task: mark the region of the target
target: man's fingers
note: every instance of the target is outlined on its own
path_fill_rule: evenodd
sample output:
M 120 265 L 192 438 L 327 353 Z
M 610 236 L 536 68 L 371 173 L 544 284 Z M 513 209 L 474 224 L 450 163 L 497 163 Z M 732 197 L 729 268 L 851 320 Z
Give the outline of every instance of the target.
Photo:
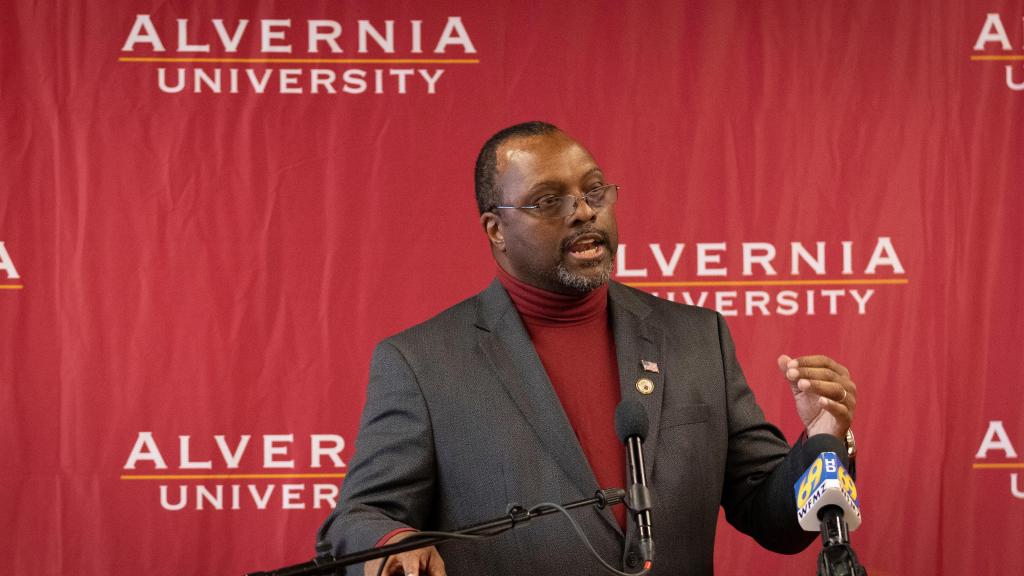
M 389 557 L 383 573 L 385 575 L 392 576 L 396 575 L 403 576 L 418 576 L 426 572 L 420 569 L 421 561 L 420 556 L 426 554 L 416 550 L 412 551 L 406 552 Z M 372 574 L 376 574 L 375 570 Z
M 844 404 L 835 401 L 825 397 L 819 397 L 819 405 L 834 417 L 839 427 L 839 432 L 850 428 L 852 421 L 852 416 L 849 408 Z
M 801 378 L 797 383 L 798 388 L 802 391 L 809 392 L 828 398 L 837 402 L 843 402 L 850 397 L 850 393 L 843 383 L 826 380 L 818 380 Z
M 401 553 L 387 557 L 384 569 L 381 573 L 390 576 L 446 576 L 444 564 L 436 547 L 431 546 Z M 380 561 L 371 561 L 364 564 L 364 576 L 375 576 L 380 566 Z M 400 532 L 388 540 L 387 544 L 394 544 L 418 534 L 414 531 Z
M 850 378 L 849 372 L 844 366 L 824 355 L 812 355 L 793 358 L 782 354 L 777 360 L 778 366 L 790 383 L 793 395 L 797 400 L 797 410 L 806 427 L 809 434 L 828 433 L 840 438 L 851 425 L 857 402 L 856 395 L 857 388 Z M 831 417 L 823 418 L 826 414 Z
M 793 358 L 787 355 L 780 355 L 777 360 L 778 367 L 791 381 L 795 381 L 798 377 L 814 377 L 812 376 L 791 376 L 792 370 L 817 369 L 827 369 L 842 377 L 849 378 L 849 372 L 845 367 L 827 356 L 821 355 L 812 355 Z
M 443 560 L 435 547 L 431 547 L 429 556 L 427 560 L 428 564 L 427 568 L 428 570 L 427 574 L 430 576 L 446 576 L 446 574 Z
M 842 382 L 846 377 L 828 368 L 814 368 L 802 366 L 798 368 L 790 368 L 786 370 L 786 375 L 791 381 L 797 379 L 803 378 L 803 379 Z
M 849 372 L 845 367 L 827 356 L 821 355 L 810 355 L 796 358 L 799 367 L 826 368 L 830 369 L 843 376 L 849 377 Z
M 446 576 L 443 560 L 435 547 L 430 547 L 411 551 L 400 554 L 395 557 L 397 563 L 385 574 L 395 574 L 407 576 Z
M 364 564 L 364 576 L 375 576 L 379 574 L 387 575 L 396 574 L 403 574 L 399 560 L 394 556 L 388 556 L 381 560 L 373 560 L 369 561 Z M 382 561 L 385 563 L 383 571 L 380 569 Z
M 777 364 L 780 371 L 785 374 L 788 368 L 788 364 L 793 359 L 787 355 L 780 355 L 777 359 Z
M 389 558 L 389 563 L 384 573 L 390 575 L 419 576 L 418 562 L 413 552 L 405 552 Z
M 855 389 L 848 387 L 841 383 L 826 381 L 800 379 L 797 383 L 798 389 L 803 392 L 810 392 L 848 406 L 852 409 L 856 403 Z

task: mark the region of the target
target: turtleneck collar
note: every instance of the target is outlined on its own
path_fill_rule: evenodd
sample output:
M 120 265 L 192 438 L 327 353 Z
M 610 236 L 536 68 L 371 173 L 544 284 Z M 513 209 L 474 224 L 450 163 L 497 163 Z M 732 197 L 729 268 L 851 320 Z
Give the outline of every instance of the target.
M 497 265 L 497 278 L 508 293 L 513 303 L 526 323 L 554 326 L 570 326 L 582 324 L 606 316 L 608 299 L 608 283 L 588 293 L 580 295 L 570 295 L 551 292 L 528 284 L 512 276 Z

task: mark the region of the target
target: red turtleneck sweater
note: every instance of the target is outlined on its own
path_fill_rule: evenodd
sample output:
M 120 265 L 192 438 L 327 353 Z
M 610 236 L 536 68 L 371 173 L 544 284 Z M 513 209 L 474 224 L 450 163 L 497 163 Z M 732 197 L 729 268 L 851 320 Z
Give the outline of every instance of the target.
M 614 341 L 608 314 L 608 284 L 582 296 L 572 296 L 554 293 L 523 283 L 498 267 L 498 279 L 506 290 L 519 313 L 556 393 L 559 398 L 600 487 L 620 487 L 625 477 L 625 451 L 614 432 L 614 415 L 620 396 Z M 625 527 L 625 507 L 617 506 L 612 509 L 621 527 Z

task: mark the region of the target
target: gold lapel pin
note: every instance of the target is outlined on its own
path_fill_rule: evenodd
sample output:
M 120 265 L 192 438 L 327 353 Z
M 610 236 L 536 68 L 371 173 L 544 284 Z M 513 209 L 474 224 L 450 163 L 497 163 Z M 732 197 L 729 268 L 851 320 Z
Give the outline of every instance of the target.
M 646 395 L 650 395 L 654 390 L 654 384 L 652 380 L 648 378 L 639 378 L 635 384 L 636 389 L 642 394 Z

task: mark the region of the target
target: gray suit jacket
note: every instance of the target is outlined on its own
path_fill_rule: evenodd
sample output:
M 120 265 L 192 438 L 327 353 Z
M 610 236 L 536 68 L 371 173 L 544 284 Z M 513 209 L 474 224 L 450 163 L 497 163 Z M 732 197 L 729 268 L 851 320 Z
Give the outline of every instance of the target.
M 383 535 L 404 525 L 426 530 L 450 530 L 500 516 L 512 502 L 528 507 L 541 502 L 567 502 L 592 496 L 599 487 L 516 310 L 502 286 L 495 280 L 485 291 L 377 345 L 359 435 L 338 506 L 319 531 L 337 555 L 373 546 Z M 647 477 L 654 493 L 653 530 L 656 546 L 655 574 L 711 574 L 718 507 L 723 506 L 730 522 L 769 549 L 790 554 L 803 549 L 816 536 L 798 527 L 792 485 L 817 454 L 819 437 L 790 449 L 779 430 L 767 423 L 743 377 L 724 320 L 715 311 L 668 302 L 613 282 L 608 295 L 623 397 L 641 401 L 649 415 L 650 431 L 644 444 Z M 547 517 L 483 542 L 456 542 L 439 547 L 449 575 L 594 575 L 602 572 L 563 518 Z M 635 572 L 637 530 L 631 519 L 624 535 L 610 511 L 581 510 L 574 513 L 596 548 L 608 562 Z M 654 380 L 654 393 L 642 396 L 634 386 L 640 375 Z M 645 373 L 640 360 L 657 362 L 660 374 Z M 826 448 L 841 452 L 840 441 L 826 436 Z

